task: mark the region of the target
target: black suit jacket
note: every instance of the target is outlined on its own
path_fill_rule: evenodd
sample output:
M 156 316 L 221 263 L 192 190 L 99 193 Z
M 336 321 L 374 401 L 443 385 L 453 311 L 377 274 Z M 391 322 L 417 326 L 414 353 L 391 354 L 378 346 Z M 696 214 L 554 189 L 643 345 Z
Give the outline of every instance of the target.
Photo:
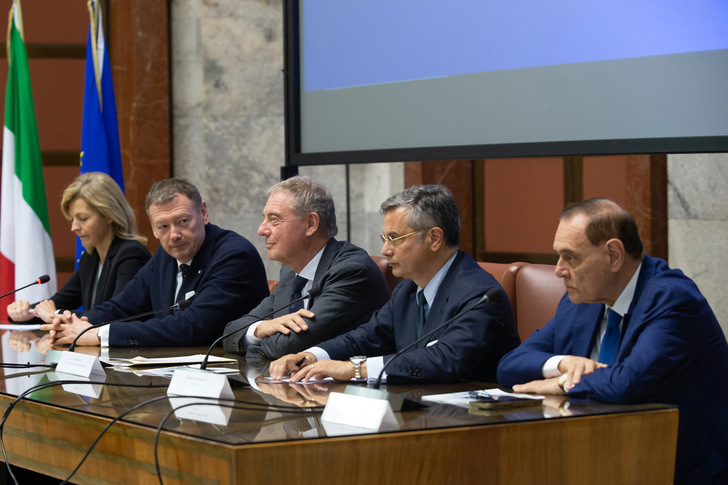
M 447 382 L 469 379 L 495 382 L 497 364 L 503 355 L 517 346 L 520 342 L 513 319 L 512 311 L 507 297 L 499 283 L 467 254 L 459 251 L 440 286 L 430 310 L 423 332 L 425 334 L 452 317 L 458 315 L 450 325 L 434 334 L 431 338 L 397 357 L 386 369 L 389 382 L 413 381 L 418 382 Z M 334 360 L 344 360 L 356 355 L 383 356 L 385 364 L 394 353 L 416 340 L 416 284 L 407 278 L 396 287 L 389 302 L 372 316 L 368 322 L 349 332 L 320 345 Z M 489 288 L 499 288 L 500 298 L 463 313 L 464 309 L 473 305 Z
M 55 304 L 56 308 L 74 310 L 82 306 L 88 311 L 103 302 L 120 293 L 126 285 L 146 263 L 150 259 L 151 255 L 147 248 L 138 241 L 128 240 L 115 237 L 110 245 L 99 279 L 95 298 L 92 302 L 93 288 L 100 262 L 97 251 L 92 254 L 84 252 L 80 259 L 78 268 L 64 286 L 51 297 Z
M 248 240 L 234 232 L 222 229 L 212 224 L 206 224 L 205 240 L 190 264 L 191 275 L 180 290 L 183 295 L 194 290 L 190 306 L 182 311 L 161 312 L 144 321 L 132 321 L 112 324 L 109 333 L 109 344 L 113 346 L 144 346 L 148 347 L 209 345 L 222 334 L 225 323 L 247 312 L 269 294 L 266 275 L 259 253 Z M 173 304 L 175 299 L 177 264 L 176 260 L 160 247 L 149 261 L 128 284 L 122 293 L 95 308 L 86 314 L 91 323 L 111 321 L 157 309 L 162 309 Z
M 312 287 L 319 287 L 322 291 L 320 295 L 309 302 L 309 308 L 316 316 L 312 319 L 306 319 L 309 329 L 298 333 L 292 332 L 288 335 L 278 333 L 265 338 L 259 344 L 248 349 L 248 356 L 259 352 L 261 357 L 274 359 L 290 353 L 298 352 L 352 329 L 369 319 L 373 312 L 385 304 L 389 297 L 389 292 L 380 269 L 363 249 L 347 242 L 339 242 L 332 238 L 326 245 L 315 274 Z M 229 323 L 225 329 L 225 334 L 239 328 L 240 331 L 225 339 L 223 344 L 227 352 L 243 352 L 245 336 L 248 327 L 268 315 L 275 309 L 282 308 L 272 318 L 287 314 L 295 274 L 289 266 L 281 268 L 279 284 L 273 293 L 248 314 Z

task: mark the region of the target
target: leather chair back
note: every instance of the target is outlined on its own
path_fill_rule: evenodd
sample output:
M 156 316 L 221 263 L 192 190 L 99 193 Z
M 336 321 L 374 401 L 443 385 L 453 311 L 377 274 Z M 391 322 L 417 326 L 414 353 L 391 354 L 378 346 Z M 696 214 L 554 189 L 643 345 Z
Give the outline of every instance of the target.
M 393 290 L 403 279 L 395 276 L 394 276 L 385 256 L 380 256 L 370 255 L 371 259 L 375 262 L 381 271 L 384 277 L 390 293 L 391 294 Z
M 511 305 L 515 322 L 517 323 L 517 313 L 516 276 L 519 271 L 526 263 L 521 262 L 509 263 L 478 262 L 478 264 L 486 271 L 492 275 L 503 287 Z
M 526 264 L 517 272 L 516 279 L 517 325 L 522 342 L 528 338 L 533 332 L 546 324 L 555 314 L 558 304 L 565 292 L 563 281 L 555 275 L 555 266 L 540 264 Z

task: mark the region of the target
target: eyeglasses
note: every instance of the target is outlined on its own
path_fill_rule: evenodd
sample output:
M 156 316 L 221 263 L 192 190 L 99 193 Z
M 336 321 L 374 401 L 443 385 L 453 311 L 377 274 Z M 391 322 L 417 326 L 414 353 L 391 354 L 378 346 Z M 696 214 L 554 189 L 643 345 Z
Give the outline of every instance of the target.
M 393 237 L 384 234 L 380 234 L 380 238 L 383 244 L 389 243 L 392 248 L 396 247 L 399 243 L 395 242 L 412 235 L 426 230 L 428 229 L 422 228 L 400 236 Z

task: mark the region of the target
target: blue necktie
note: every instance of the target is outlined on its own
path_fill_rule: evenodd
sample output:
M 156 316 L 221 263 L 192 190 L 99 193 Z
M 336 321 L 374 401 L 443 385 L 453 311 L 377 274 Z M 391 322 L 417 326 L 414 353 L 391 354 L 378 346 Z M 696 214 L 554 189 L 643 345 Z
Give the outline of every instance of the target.
M 417 318 L 417 339 L 421 336 L 425 324 L 427 312 L 427 302 L 424 295 L 424 291 L 420 291 L 417 295 L 417 303 L 418 307 Z
M 617 351 L 619 347 L 621 336 L 619 325 L 623 317 L 616 312 L 609 308 L 607 327 L 601 344 L 598 361 L 608 365 L 612 365 L 616 356 Z
M 303 299 L 296 302 L 293 301 L 302 297 L 302 291 L 308 280 L 305 278 L 297 275 L 292 286 L 292 290 L 289 302 L 294 302 L 289 304 L 289 313 L 294 313 L 299 310 L 304 308 Z
M 182 263 L 179 267 L 179 271 L 182 275 L 182 282 L 179 289 L 175 299 L 175 303 L 185 299 L 184 297 L 188 290 L 191 273 L 189 265 Z

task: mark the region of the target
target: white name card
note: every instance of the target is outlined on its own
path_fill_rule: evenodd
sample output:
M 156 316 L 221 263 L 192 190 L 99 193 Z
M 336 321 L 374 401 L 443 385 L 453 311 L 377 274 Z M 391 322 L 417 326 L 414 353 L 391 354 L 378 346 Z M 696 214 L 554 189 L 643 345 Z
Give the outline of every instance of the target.
M 57 372 L 83 377 L 97 376 L 98 377 L 106 375 L 98 357 L 74 352 L 67 351 L 62 353 L 59 361 L 56 367 Z
M 329 422 L 377 431 L 381 429 L 398 429 L 398 424 L 391 406 L 387 399 L 378 399 L 343 393 L 331 392 L 321 418 L 325 422 Z
M 184 367 L 175 369 L 167 393 L 169 395 L 206 397 L 217 399 L 234 399 L 234 395 L 226 376 L 203 370 Z

